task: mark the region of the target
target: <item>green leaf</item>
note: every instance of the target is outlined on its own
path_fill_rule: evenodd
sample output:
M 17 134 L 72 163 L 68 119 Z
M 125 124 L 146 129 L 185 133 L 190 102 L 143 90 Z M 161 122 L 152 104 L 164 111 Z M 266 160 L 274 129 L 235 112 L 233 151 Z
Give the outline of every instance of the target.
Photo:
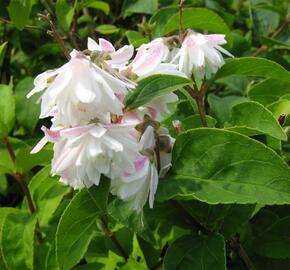
M 92 8 L 97 9 L 103 11 L 107 16 L 110 12 L 110 8 L 109 4 L 103 1 L 87 0 L 85 0 L 77 4 L 77 9 L 78 11 L 84 8 Z
M 288 99 L 282 99 L 273 103 L 266 107 L 272 112 L 272 113 L 276 119 L 279 119 L 280 116 L 283 115 L 287 116 L 290 115 L 290 100 Z
M 0 173 L 3 174 L 8 173 L 12 173 L 14 170 L 14 164 L 11 159 L 6 149 L 1 149 L 0 152 Z
M 147 221 L 144 216 L 140 213 L 136 213 L 128 203 L 120 200 L 119 199 L 115 199 L 110 203 L 108 207 L 108 211 L 109 215 L 119 223 L 122 224 L 134 232 L 135 232 L 140 236 L 150 243 L 154 243 L 155 241 L 151 232 L 148 228 Z
M 130 44 L 134 46 L 134 47 L 138 47 L 145 43 L 149 42 L 149 39 L 145 37 L 140 33 L 136 31 L 126 31 L 126 33 L 125 33 L 128 40 Z
M 3 125 L 7 128 L 7 132 L 11 131 L 14 125 L 15 117 L 15 99 L 11 87 L 7 85 L 0 85 L 0 109 L 1 107 L 0 114 L 0 120 Z M 4 131 L 1 135 L 1 137 L 7 136 Z
M 116 33 L 120 31 L 121 30 L 114 25 L 108 24 L 104 24 L 102 25 L 101 25 L 95 28 L 95 30 L 99 33 L 106 35 Z
M 124 0 L 123 2 L 121 14 L 125 17 L 130 15 L 133 13 L 152 14 L 157 11 L 158 7 L 158 0 Z
M 50 244 L 46 259 L 45 264 L 45 269 L 48 270 L 52 270 L 50 269 L 56 270 L 60 270 L 57 260 L 56 255 L 55 245 L 55 241 L 54 241 Z
M 231 237 L 235 234 L 240 232 L 241 227 L 249 221 L 252 217 L 256 207 L 256 205 L 250 205 L 244 204 L 246 205 L 231 204 L 233 205 L 229 205 L 229 207 L 226 216 L 224 217 L 222 225 L 220 229 L 220 233 L 224 235 L 227 239 Z
M 149 22 L 150 24 L 154 24 L 153 33 L 154 37 L 159 37 L 163 35 L 164 29 L 164 28 L 168 22 L 169 19 L 178 12 L 179 8 L 176 6 L 171 6 L 169 7 L 165 7 L 158 10 L 151 18 Z
M 282 218 L 274 222 L 271 226 L 267 226 L 263 231 L 256 236 L 254 240 L 255 246 L 255 251 L 262 256 L 266 257 L 275 258 L 290 258 L 290 241 L 289 236 L 290 216 Z
M 0 174 L 0 195 L 6 195 L 7 193 L 8 182 L 6 177 L 5 174 Z
M 1 44 L 0 49 L 0 67 L 2 66 L 4 59 L 7 47 L 8 42 L 5 42 Z
M 210 33 L 226 34 L 226 39 L 230 48 L 232 44 L 232 35 L 230 30 L 227 25 L 221 17 L 211 10 L 204 8 L 183 8 L 182 23 L 183 29 L 186 29 L 190 28 L 194 30 L 198 30 L 196 29 L 212 32 Z M 179 29 L 179 11 L 175 15 L 170 18 L 164 28 L 163 35 L 170 33 Z
M 266 36 L 275 31 L 275 30 L 279 25 L 279 13 L 273 11 L 268 9 L 260 8 L 254 8 L 252 9 L 253 15 L 252 13 L 255 28 L 258 34 L 262 36 L 262 35 Z
M 27 93 L 33 88 L 33 78 L 29 77 L 27 77 L 19 82 L 16 86 L 15 89 L 16 114 L 16 118 L 19 124 L 25 128 L 32 134 L 38 121 L 39 116 L 40 112 L 40 105 L 36 103 L 39 98 L 40 97 L 36 95 L 28 99 L 26 97 Z
M 255 134 L 266 134 L 273 137 L 277 139 L 287 141 L 287 136 L 282 128 L 279 123 L 277 118 L 275 118 L 271 112 L 260 104 L 256 102 L 250 101 L 251 102 L 246 102 L 236 105 L 232 109 L 232 117 L 230 122 L 231 126 L 236 127 L 248 128 L 258 132 Z
M 70 191 L 70 187 L 66 186 L 59 182 L 57 177 L 50 177 L 50 171 L 51 171 L 50 167 L 45 167 L 36 174 L 31 180 L 29 184 L 29 189 L 34 202 L 38 210 L 37 214 L 40 226 L 46 226 L 53 215 L 64 196 Z
M 92 238 L 95 230 L 97 217 L 99 216 L 100 212 L 94 201 L 86 188 L 84 188 L 76 194 L 67 207 L 62 215 L 58 225 L 56 236 L 56 252 L 57 260 L 61 269 L 67 270 L 70 269 L 79 262 L 84 255 Z
M 26 172 L 36 166 L 41 165 L 45 166 L 50 164 L 53 154 L 52 148 L 51 150 L 48 145 L 46 147 L 42 149 L 43 150 L 35 154 L 31 154 L 31 147 L 25 147 L 17 151 L 16 158 L 16 171 L 20 173 Z
M 176 141 L 173 153 L 173 175 L 167 176 L 166 181 L 160 181 L 157 192 L 156 200 L 163 201 L 173 198 L 182 199 L 195 199 L 212 204 L 221 203 L 235 203 L 246 204 L 257 203 L 270 205 L 277 204 L 290 204 L 290 169 L 274 151 L 257 141 L 237 133 L 223 130 L 203 128 L 199 129 L 191 130 L 180 135 Z
M 172 92 L 192 83 L 189 79 L 177 76 L 171 75 L 153 75 L 143 79 L 139 81 L 137 86 L 134 91 L 130 94 L 126 96 L 125 102 L 125 106 L 127 110 L 131 110 L 143 105 L 157 98 Z
M 98 186 L 93 186 L 88 189 L 88 192 L 95 204 L 102 213 L 106 213 L 107 211 L 108 203 L 108 199 L 110 188 L 110 179 L 109 179 L 104 176 L 102 176 L 101 180 Z
M 70 4 L 69 3 L 67 0 L 57 0 L 56 3 L 56 16 L 59 23 L 59 24 L 64 31 L 69 31 L 69 29 L 73 19 L 75 8 L 75 7 Z M 75 2 L 77 2 L 76 0 Z
M 175 241 L 168 249 L 165 256 L 163 265 L 165 270 L 185 269 L 198 270 L 226 270 L 226 264 L 225 245 L 223 237 L 221 235 L 217 234 L 218 235 L 208 236 L 198 235 L 200 236 L 187 235 Z
M 213 94 L 209 94 L 208 97 L 208 102 L 210 106 L 210 109 L 211 113 L 215 119 L 217 119 L 218 123 L 221 125 L 230 120 L 231 116 L 231 111 L 232 107 L 236 105 L 247 101 L 248 100 L 244 97 L 236 96 L 232 96 L 220 97 Z
M 22 30 L 25 26 L 28 23 L 32 5 L 31 2 L 31 0 L 11 0 L 9 4 L 8 9 L 9 15 L 11 19 L 15 25 L 19 30 Z
M 278 79 L 288 82 L 290 82 L 290 75 L 288 71 L 281 66 L 275 62 L 263 58 L 247 57 L 237 58 L 228 60 L 221 68 L 216 74 L 215 78 L 218 79 L 236 74 L 237 75 L 251 76 L 271 78 Z
M 3 222 L 2 229 L 1 239 L 2 251 L 3 258 L 6 265 L 8 269 L 33 269 L 34 245 L 34 233 L 36 222 L 36 216 L 32 216 L 26 212 L 17 211 L 12 213 L 8 214 Z
M 268 105 L 276 101 L 281 97 L 286 94 L 290 94 L 290 81 L 285 81 L 278 79 L 270 79 L 272 78 L 261 81 L 261 82 L 256 84 L 248 90 L 248 95 L 251 100 L 256 101 L 264 105 Z

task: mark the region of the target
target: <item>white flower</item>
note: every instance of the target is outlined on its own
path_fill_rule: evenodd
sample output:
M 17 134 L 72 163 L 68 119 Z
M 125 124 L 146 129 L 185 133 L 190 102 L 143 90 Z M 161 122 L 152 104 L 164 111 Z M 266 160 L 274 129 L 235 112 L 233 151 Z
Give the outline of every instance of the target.
M 110 176 L 112 180 L 111 183 L 111 192 L 116 195 L 121 199 L 129 202 L 131 207 L 138 212 L 140 212 L 149 197 L 149 205 L 152 209 L 154 201 L 154 197 L 157 190 L 158 182 L 158 175 L 155 152 L 156 141 L 153 127 L 148 126 L 142 136 L 138 145 L 138 150 L 143 155 L 134 161 L 135 168 L 135 172 L 129 172 L 125 170 L 114 170 Z M 163 177 L 171 165 L 171 151 L 167 153 L 160 149 L 160 164 L 161 169 L 159 175 Z M 174 141 L 168 134 L 162 135 L 160 136 L 168 136 L 170 145 L 170 150 L 174 142 Z M 160 132 L 166 132 L 166 130 L 161 129 Z
M 157 38 L 149 43 L 141 45 L 137 50 L 138 51 L 135 57 L 128 67 L 134 74 L 138 75 L 139 80 L 148 76 L 155 74 L 168 74 L 181 76 L 185 76 L 184 74 L 178 71 L 178 65 L 170 63 L 165 63 L 165 62 L 169 55 L 169 50 L 165 43 L 163 38 Z
M 87 46 L 90 51 L 97 51 L 101 52 L 106 53 L 110 56 L 111 60 L 106 60 L 106 64 L 107 63 L 114 68 L 119 68 L 126 65 L 128 62 L 132 57 L 134 53 L 134 47 L 131 45 L 126 45 L 116 51 L 116 50 L 112 44 L 108 41 L 104 39 L 100 38 L 99 41 L 99 45 L 97 42 L 90 38 L 88 38 Z
M 85 186 L 88 187 L 99 184 L 101 174 L 108 175 L 110 174 L 113 159 L 118 162 L 118 166 L 125 168 L 130 172 L 134 171 L 134 166 L 133 159 L 136 158 L 135 154 L 137 147 L 137 139 L 131 131 L 133 126 L 119 125 L 114 127 L 92 124 L 90 125 L 58 130 L 51 130 L 44 128 L 45 136 L 33 150 L 32 153 L 35 153 L 41 149 L 47 141 L 54 142 L 54 156 L 52 162 L 52 173 L 60 176 L 60 181 L 71 186 L 75 189 L 79 189 Z
M 76 126 L 83 124 L 87 124 L 92 120 L 96 118 L 106 123 L 110 123 L 110 113 L 118 115 L 122 115 L 123 103 L 115 96 L 119 94 L 125 95 L 130 85 L 98 67 L 94 64 L 85 56 L 75 51 L 73 51 L 71 60 L 59 69 L 51 72 L 46 72 L 38 76 L 34 81 L 35 87 L 28 95 L 28 97 L 37 92 L 45 91 L 41 98 L 41 118 L 50 116 L 55 117 L 56 125 L 61 125 L 65 127 Z
M 208 76 L 212 74 L 216 73 L 219 68 L 224 64 L 224 60 L 221 52 L 231 57 L 233 57 L 230 53 L 221 47 L 220 45 L 226 44 L 225 35 L 204 35 L 190 31 L 189 32 L 182 44 L 180 51 L 176 55 L 172 61 L 173 63 L 177 60 L 179 60 L 179 71 L 183 72 L 190 78 L 193 72 L 196 80 L 202 80 L 206 74 Z

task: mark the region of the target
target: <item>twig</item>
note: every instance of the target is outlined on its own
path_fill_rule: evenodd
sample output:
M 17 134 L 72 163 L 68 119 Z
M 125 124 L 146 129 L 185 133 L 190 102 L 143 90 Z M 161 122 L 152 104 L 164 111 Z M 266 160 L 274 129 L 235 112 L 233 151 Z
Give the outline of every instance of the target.
M 236 252 L 245 265 L 248 270 L 256 270 L 256 269 L 253 263 L 247 254 L 245 250 L 241 244 L 238 236 L 236 236 L 232 238 L 229 243 L 231 248 Z
M 28 186 L 27 180 L 27 176 L 28 175 L 24 174 L 14 173 L 16 174 L 12 174 L 12 175 L 19 184 L 20 184 L 28 203 L 29 208 L 32 214 L 33 213 L 36 211 Z M 15 164 L 16 160 L 16 156 L 12 147 L 7 137 L 2 139 L 2 143 L 4 144 L 13 163 Z
M 203 84 L 200 90 L 194 89 L 190 87 L 187 88 L 189 94 L 195 99 L 199 112 L 201 120 L 202 123 L 204 127 L 208 127 L 208 125 L 206 117 L 205 105 L 203 100 L 206 93 L 208 89 L 208 85 L 207 84 Z
M 64 54 L 68 61 L 69 59 L 70 61 L 70 56 L 68 51 L 61 37 L 59 36 L 53 23 L 49 16 L 49 15 L 38 14 L 38 17 L 42 19 L 47 21 L 49 23 L 51 30 L 51 31 L 47 32 L 54 38 L 61 48 Z
M 160 141 L 158 133 L 155 130 L 155 139 L 156 141 L 155 146 L 155 150 L 154 148 L 156 156 L 157 168 L 158 173 L 159 173 L 161 169 L 161 165 L 160 150 Z
M 105 219 L 103 218 L 101 218 L 101 219 L 103 226 L 103 227 L 105 231 L 105 235 L 110 238 L 122 255 L 125 259 L 126 261 L 129 257 L 127 253 L 120 243 L 119 242 L 115 236 L 110 230 Z
M 183 28 L 182 23 L 182 18 L 183 8 L 184 0 L 180 0 L 179 7 L 179 42 L 182 43 L 184 38 Z

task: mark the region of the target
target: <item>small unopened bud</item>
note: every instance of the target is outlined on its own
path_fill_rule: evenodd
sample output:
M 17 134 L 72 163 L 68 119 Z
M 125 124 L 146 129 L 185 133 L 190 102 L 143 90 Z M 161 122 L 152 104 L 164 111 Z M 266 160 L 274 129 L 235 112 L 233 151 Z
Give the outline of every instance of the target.
M 182 131 L 182 125 L 181 121 L 177 120 L 173 120 L 172 123 L 173 127 L 174 127 L 177 134 L 180 134 Z
M 284 122 L 285 124 L 286 114 L 281 114 L 278 119 L 278 121 L 281 127 L 282 125 L 283 127 Z

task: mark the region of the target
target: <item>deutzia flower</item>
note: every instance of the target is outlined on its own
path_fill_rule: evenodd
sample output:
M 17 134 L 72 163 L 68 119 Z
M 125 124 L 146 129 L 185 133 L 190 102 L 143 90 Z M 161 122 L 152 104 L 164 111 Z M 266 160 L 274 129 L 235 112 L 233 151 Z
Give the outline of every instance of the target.
M 179 51 L 171 62 L 175 62 L 178 58 L 179 62 L 179 71 L 184 72 L 189 78 L 193 73 L 196 80 L 202 80 L 206 74 L 207 78 L 212 74 L 216 73 L 219 68 L 224 64 L 224 60 L 221 52 L 231 57 L 233 57 L 231 54 L 220 46 L 226 44 L 225 35 L 205 35 L 191 31 L 189 31 L 182 44 L 180 51 Z
M 125 82 L 105 71 L 93 63 L 85 56 L 77 51 L 73 51 L 71 60 L 60 68 L 52 72 L 46 72 L 37 77 L 35 81 L 35 87 L 28 95 L 28 97 L 37 92 L 45 91 L 41 98 L 41 119 L 50 116 L 55 117 L 56 125 L 61 125 L 66 127 L 87 124 L 92 120 L 96 118 L 106 123 L 110 123 L 110 113 L 118 115 L 122 115 L 122 111 L 123 105 L 116 96 L 116 94 L 121 94 L 125 95 L 131 85 Z
M 138 152 L 136 155 L 137 143 L 136 137 L 130 132 L 131 126 L 107 126 L 92 124 L 90 125 L 58 130 L 51 130 L 43 128 L 45 136 L 31 152 L 34 153 L 40 151 L 44 144 L 49 141 L 54 143 L 54 156 L 52 162 L 52 173 L 61 177 L 59 181 L 71 186 L 75 189 L 79 189 L 85 186 L 88 187 L 99 184 L 101 174 L 109 175 L 111 168 L 111 164 L 113 159 L 118 162 L 118 166 L 125 168 L 131 173 L 135 170 L 133 160 L 139 157 Z
M 137 53 L 132 62 L 128 66 L 126 70 L 138 76 L 138 80 L 139 80 L 148 76 L 156 74 L 169 74 L 181 76 L 186 76 L 182 72 L 178 71 L 178 65 L 166 62 L 168 58 L 170 53 L 169 49 L 165 43 L 164 38 L 157 38 L 149 43 L 141 45 L 137 50 Z
M 149 197 L 149 206 L 153 208 L 154 198 L 158 184 L 158 179 L 157 160 L 155 153 L 156 141 L 154 128 L 149 125 L 142 135 L 138 145 L 138 150 L 143 155 L 134 161 L 135 170 L 133 173 L 126 170 L 119 172 L 118 170 L 114 170 L 111 176 L 111 189 L 112 193 L 117 195 L 121 199 L 129 202 L 132 208 L 138 212 L 140 212 Z M 169 136 L 167 129 L 160 129 L 158 132 L 159 140 L 161 139 L 162 143 L 165 142 L 166 146 L 160 148 L 160 169 L 159 176 L 163 177 L 171 165 L 171 149 L 175 140 Z

